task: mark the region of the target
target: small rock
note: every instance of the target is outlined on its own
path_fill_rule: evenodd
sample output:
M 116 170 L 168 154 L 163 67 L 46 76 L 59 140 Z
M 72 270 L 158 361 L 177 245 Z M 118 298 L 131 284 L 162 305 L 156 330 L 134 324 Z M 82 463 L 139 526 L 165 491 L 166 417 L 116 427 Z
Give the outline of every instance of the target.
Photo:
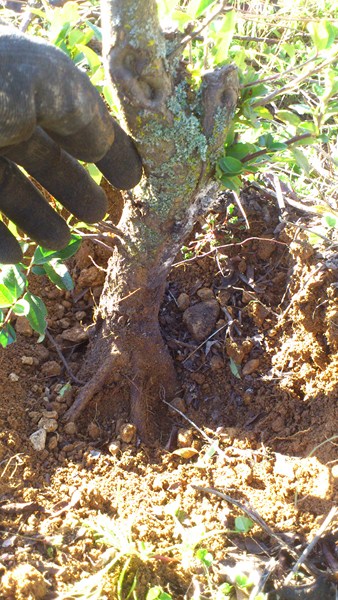
M 48 591 L 48 585 L 42 573 L 35 567 L 29 564 L 22 563 L 9 570 L 9 569 L 5 572 L 2 578 L 2 591 L 4 594 L 3 598 L 9 598 L 42 600 L 46 595 Z
M 16 321 L 15 328 L 17 333 L 27 337 L 31 337 L 33 333 L 33 330 L 28 321 L 25 317 L 18 317 Z
M 266 260 L 269 258 L 276 248 L 276 241 L 272 239 L 271 242 L 270 242 L 266 240 L 260 240 L 258 244 L 257 253 L 258 258 L 263 259 L 261 260 Z
M 185 293 L 181 293 L 178 297 L 176 303 L 177 301 L 177 305 L 180 311 L 185 311 L 190 305 L 190 300 L 189 295 Z
M 204 383 L 205 381 L 205 376 L 204 374 L 199 372 L 195 372 L 190 374 L 190 378 L 198 384 L 200 385 Z
M 15 373 L 13 372 L 9 374 L 9 380 L 12 382 L 18 382 L 19 380 L 19 376 Z
M 186 309 L 183 315 L 183 321 L 191 335 L 196 341 L 200 342 L 206 339 L 214 330 L 219 314 L 220 308 L 218 302 L 215 300 L 210 300 L 198 303 Z
M 30 411 L 28 414 L 28 415 L 32 421 L 32 422 L 37 424 L 42 415 L 40 411 Z
M 34 363 L 34 358 L 30 356 L 22 356 L 21 359 L 22 364 L 32 366 Z
M 86 317 L 86 312 L 84 311 L 78 311 L 75 313 L 75 317 L 77 321 L 80 321 Z
M 39 364 L 43 363 L 47 361 L 50 355 L 49 351 L 46 347 L 41 344 L 34 346 L 34 350 L 35 358 L 38 360 Z
M 196 293 L 196 294 L 202 301 L 206 301 L 215 299 L 214 293 L 212 289 L 205 287 L 201 287 Z
M 94 265 L 82 270 L 79 277 L 77 281 L 78 286 L 82 288 L 98 286 L 104 283 L 105 277 L 105 272 L 100 270 Z
M 210 360 L 210 366 L 213 371 L 218 370 L 224 368 L 224 362 L 221 356 L 217 355 L 213 355 Z
M 180 429 L 178 433 L 177 440 L 177 444 L 179 448 L 190 447 L 192 446 L 193 440 L 193 431 L 190 429 Z
M 133 441 L 136 437 L 136 429 L 135 425 L 128 423 L 122 426 L 120 430 L 120 437 L 123 442 L 129 443 Z
M 77 432 L 77 427 L 75 423 L 74 422 L 70 422 L 65 424 L 64 429 L 65 434 L 70 435 L 75 435 Z
M 266 318 L 270 313 L 270 311 L 265 305 L 260 302 L 256 301 L 253 301 L 248 304 L 246 308 L 248 315 L 252 318 L 256 326 L 261 326 Z
M 87 429 L 89 437 L 93 438 L 91 439 L 96 439 L 100 437 L 101 432 L 99 427 L 98 426 L 95 422 L 90 422 Z
M 80 343 L 88 339 L 88 332 L 79 324 L 78 324 L 73 327 L 69 329 L 64 331 L 61 335 L 62 339 L 75 343 Z
M 61 373 L 61 366 L 55 361 L 47 361 L 42 365 L 41 370 L 42 375 L 46 376 L 47 377 L 59 376 Z
M 45 449 L 47 433 L 45 429 L 44 428 L 40 428 L 32 434 L 29 438 L 30 441 L 32 445 L 35 450 L 40 452 L 44 450 Z
M 242 372 L 243 377 L 244 376 L 249 375 L 255 371 L 256 371 L 258 367 L 260 362 L 258 358 L 254 359 L 249 360 L 243 367 Z
M 44 429 L 48 432 L 52 432 L 56 431 L 58 427 L 58 423 L 56 419 L 46 418 L 48 417 L 42 417 L 38 423 L 39 427 Z
M 55 450 L 57 448 L 58 442 L 58 436 L 56 435 L 51 437 L 48 443 L 48 449 L 51 450 Z
M 120 443 L 117 439 L 116 441 L 111 442 L 108 447 L 108 450 L 111 455 L 115 456 L 119 454 L 121 450 Z
M 253 292 L 249 290 L 243 290 L 242 295 L 242 300 L 243 304 L 247 304 L 252 301 L 257 301 L 257 295 Z
M 333 478 L 338 478 L 338 464 L 331 467 L 333 468 L 331 470 Z
M 183 398 L 177 397 L 175 397 L 170 404 L 169 411 L 172 414 L 179 414 L 173 409 L 175 408 L 179 410 L 184 413 L 185 413 L 186 409 L 185 403 Z
M 49 419 L 58 419 L 58 412 L 55 410 L 43 410 L 42 413 L 42 417 L 45 417 Z
M 66 318 L 63 318 L 59 319 L 58 323 L 62 329 L 69 329 L 71 324 L 70 320 Z
M 228 303 L 232 295 L 232 292 L 227 290 L 220 290 L 217 295 L 217 299 L 220 305 L 223 307 L 227 306 Z

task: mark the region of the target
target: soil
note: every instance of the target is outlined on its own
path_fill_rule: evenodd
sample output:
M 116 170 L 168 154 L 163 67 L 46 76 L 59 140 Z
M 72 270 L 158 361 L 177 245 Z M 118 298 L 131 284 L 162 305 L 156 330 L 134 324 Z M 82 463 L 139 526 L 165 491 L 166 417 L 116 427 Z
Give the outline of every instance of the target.
M 103 390 L 76 424 L 63 424 L 62 416 L 71 404 L 80 385 L 76 380 L 93 328 L 93 315 L 101 291 L 108 254 L 102 247 L 86 241 L 70 266 L 76 286 L 73 293 L 60 291 L 42 277 L 32 284 L 34 291 L 42 296 L 48 308 L 49 337 L 40 344 L 24 320 L 17 323 L 18 342 L 0 353 L 0 517 L 0 596 L 7 599 L 70 598 L 126 598 L 136 576 L 134 598 L 144 600 L 150 587 L 159 586 L 175 600 L 186 598 L 217 598 L 209 591 L 232 579 L 234 570 L 262 573 L 273 555 L 276 560 L 266 589 L 274 599 L 273 589 L 281 585 L 294 562 L 294 551 L 299 555 L 337 500 L 338 291 L 337 286 L 338 260 L 326 246 L 311 247 L 301 229 L 281 224 L 275 201 L 254 189 L 247 189 L 241 200 L 251 228 L 247 231 L 241 218 L 233 224 L 226 214 L 227 199 L 221 198 L 208 239 L 228 247 L 216 253 L 199 241 L 196 250 L 207 255 L 182 262 L 181 255 L 171 272 L 160 314 L 162 332 L 174 359 L 180 387 L 167 412 L 161 438 L 151 449 L 141 444 L 125 410 L 123 387 Z M 303 598 L 331 598 L 327 572 L 337 571 L 337 521 L 330 522 L 329 532 L 311 554 L 311 571 L 316 573 L 314 591 Z M 214 322 L 201 342 L 187 311 L 203 302 L 212 307 Z M 243 535 L 237 527 L 243 512 L 236 501 L 247 507 L 245 514 L 265 521 Z M 40 428 L 42 417 L 48 430 L 45 449 L 35 450 L 29 436 Z M 206 565 L 195 555 L 198 548 L 206 549 L 214 556 L 206 578 Z M 287 217 L 305 225 L 304 213 L 292 214 Z M 281 598 L 302 598 L 286 587 Z M 303 567 L 301 581 L 311 586 L 313 582 Z M 117 561 L 108 574 L 104 566 L 115 557 Z M 55 342 L 66 360 L 67 370 L 56 350 Z M 118 579 L 125 566 L 125 574 L 118 593 Z M 236 587 L 236 598 L 247 597 Z

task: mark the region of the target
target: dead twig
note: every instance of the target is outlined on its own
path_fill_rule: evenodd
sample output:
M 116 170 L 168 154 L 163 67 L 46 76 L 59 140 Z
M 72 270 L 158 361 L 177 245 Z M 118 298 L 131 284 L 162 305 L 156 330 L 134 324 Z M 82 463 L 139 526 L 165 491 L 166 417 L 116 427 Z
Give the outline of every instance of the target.
M 299 557 L 290 544 L 289 544 L 273 531 L 255 510 L 243 504 L 237 500 L 213 488 L 209 488 L 195 485 L 192 485 L 192 488 L 203 493 L 214 495 L 237 507 L 243 512 L 272 538 L 276 540 L 280 547 L 286 547 L 293 558 L 295 558 L 298 562 Z M 310 574 L 317 575 L 319 571 L 307 561 L 303 563 L 305 570 Z
M 313 549 L 320 539 L 335 517 L 337 513 L 337 507 L 332 507 L 327 516 L 324 520 L 317 533 L 308 545 L 304 550 L 301 555 L 296 562 L 291 572 L 287 576 L 284 582 L 284 586 L 288 584 L 298 571 L 300 566 L 305 562 Z
M 59 357 L 72 381 L 78 385 L 85 385 L 85 382 L 84 382 L 80 380 L 74 375 L 69 366 L 59 346 L 53 337 L 48 330 L 47 328 L 45 334 L 45 335 L 54 347 Z

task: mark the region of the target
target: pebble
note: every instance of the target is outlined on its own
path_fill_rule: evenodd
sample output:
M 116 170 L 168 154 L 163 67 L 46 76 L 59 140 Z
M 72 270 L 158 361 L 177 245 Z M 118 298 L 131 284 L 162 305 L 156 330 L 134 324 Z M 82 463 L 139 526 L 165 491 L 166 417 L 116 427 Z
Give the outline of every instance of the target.
M 61 336 L 63 340 L 69 341 L 75 343 L 79 343 L 84 341 L 88 339 L 88 332 L 79 324 L 78 324 L 73 327 L 62 332 Z
M 177 436 L 177 445 L 179 448 L 190 447 L 192 446 L 193 440 L 193 431 L 190 429 L 180 429 Z
M 38 423 L 39 427 L 44 429 L 48 432 L 52 432 L 56 431 L 58 427 L 58 423 L 56 419 L 46 418 L 48 417 L 42 417 L 39 421 Z
M 55 410 L 43 410 L 42 413 L 42 417 L 45 417 L 49 419 L 58 419 L 58 412 Z
M 213 355 L 210 360 L 210 366 L 213 371 L 218 370 L 224 368 L 224 362 L 221 356 L 217 355 Z
M 176 408 L 182 412 L 185 413 L 186 409 L 185 403 L 183 398 L 177 397 L 175 397 L 170 404 L 169 411 L 172 414 L 179 414 L 173 409 Z
M 34 423 L 38 423 L 38 422 L 42 415 L 41 416 L 41 412 L 37 411 L 30 411 L 28 414 L 28 415 L 33 422 Z
M 94 266 L 89 267 L 82 270 L 77 281 L 78 286 L 82 288 L 91 287 L 100 285 L 104 282 L 105 276 L 105 272 L 100 270 Z
M 120 442 L 117 440 L 112 442 L 111 442 L 108 447 L 108 450 L 111 455 L 115 456 L 119 454 L 121 450 Z
M 242 375 L 244 376 L 252 374 L 255 370 L 256 371 L 259 365 L 260 361 L 257 357 L 256 359 L 252 359 L 250 360 L 243 366 L 242 371 Z
M 33 333 L 33 330 L 28 321 L 25 317 L 18 317 L 16 321 L 15 328 L 17 333 L 23 335 L 27 337 L 31 337 Z
M 9 374 L 9 380 L 12 382 L 18 382 L 19 380 L 19 376 L 15 373 L 13 372 Z
M 93 438 L 91 439 L 96 439 L 100 437 L 101 433 L 100 427 L 94 422 L 90 422 L 87 429 L 89 437 Z
M 66 423 L 64 427 L 64 432 L 68 435 L 72 435 L 76 434 L 77 430 L 77 427 L 75 423 L 73 422 L 68 422 L 70 423 Z
M 41 370 L 42 375 L 46 376 L 47 377 L 59 376 L 61 373 L 61 366 L 55 361 L 47 361 L 42 365 Z
M 75 313 L 75 317 L 77 321 L 80 321 L 86 317 L 86 312 L 84 311 L 78 311 Z
M 56 435 L 51 437 L 48 443 L 48 448 L 49 450 L 53 450 L 57 448 L 58 442 L 58 436 Z
M 205 340 L 214 330 L 219 314 L 220 308 L 218 302 L 214 299 L 195 304 L 184 311 L 183 320 L 189 332 L 196 341 L 201 342 Z
M 214 300 L 215 298 L 214 293 L 212 289 L 205 287 L 201 287 L 196 293 L 197 296 L 203 301 Z
M 45 449 L 47 433 L 45 429 L 44 428 L 40 428 L 32 434 L 29 438 L 30 441 L 32 445 L 35 450 L 40 452 L 44 450 Z
M 59 319 L 58 323 L 62 329 L 69 329 L 71 324 L 70 320 L 66 318 L 63 318 Z
M 21 359 L 22 364 L 32 366 L 34 363 L 34 358 L 30 356 L 22 356 Z
M 190 305 L 190 299 L 188 294 L 186 293 L 180 293 L 176 301 L 177 303 L 177 305 L 180 311 L 184 312 Z
M 132 442 L 136 437 L 136 426 L 132 424 L 128 423 L 122 426 L 120 430 L 120 437 L 123 442 L 128 443 Z

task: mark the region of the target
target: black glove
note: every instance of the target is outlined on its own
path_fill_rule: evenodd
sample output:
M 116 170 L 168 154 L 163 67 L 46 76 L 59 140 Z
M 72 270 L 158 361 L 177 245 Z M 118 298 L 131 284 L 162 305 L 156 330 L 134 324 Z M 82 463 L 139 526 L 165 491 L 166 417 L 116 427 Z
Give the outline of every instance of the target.
M 107 204 L 104 192 L 92 179 L 74 157 L 87 162 L 94 162 L 109 181 L 118 189 L 129 189 L 135 186 L 140 179 L 142 171 L 141 161 L 132 140 L 111 117 L 103 101 L 85 73 L 81 72 L 63 52 L 45 42 L 25 36 L 8 27 L 0 26 L 0 211 L 30 237 L 45 248 L 58 250 L 68 244 L 69 232 L 66 223 L 51 207 L 39 191 L 24 175 L 16 165 L 20 165 L 67 209 L 79 219 L 91 223 L 101 220 L 106 212 Z M 0 220 L 0 263 L 15 263 L 23 259 L 19 244 Z

